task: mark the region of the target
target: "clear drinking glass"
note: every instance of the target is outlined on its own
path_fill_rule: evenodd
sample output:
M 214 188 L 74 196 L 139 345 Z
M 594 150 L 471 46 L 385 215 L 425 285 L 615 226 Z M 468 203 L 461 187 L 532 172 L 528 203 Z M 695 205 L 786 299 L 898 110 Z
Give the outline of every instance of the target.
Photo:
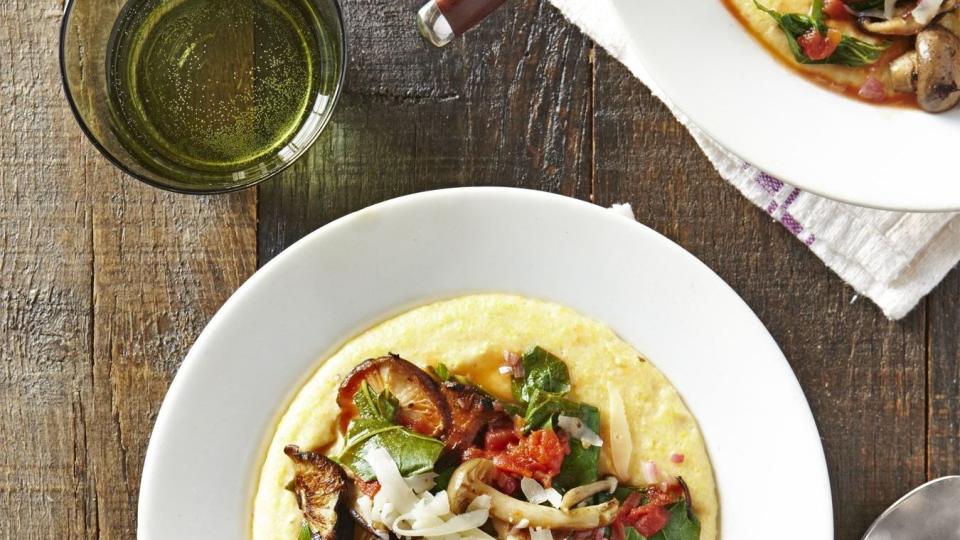
M 186 193 L 218 193 L 246 188 L 277 174 L 305 153 L 328 123 L 341 91 L 345 74 L 346 48 L 341 12 L 337 0 L 68 0 L 61 28 L 60 61 L 65 92 L 80 126 L 99 151 L 124 171 L 150 185 Z

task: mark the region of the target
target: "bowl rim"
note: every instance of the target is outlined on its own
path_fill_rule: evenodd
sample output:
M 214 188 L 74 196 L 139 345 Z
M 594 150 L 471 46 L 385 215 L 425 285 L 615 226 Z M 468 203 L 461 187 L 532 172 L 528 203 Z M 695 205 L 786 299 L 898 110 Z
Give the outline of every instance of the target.
M 83 118 L 73 94 L 67 74 L 65 55 L 66 34 L 74 3 L 78 0 L 66 0 L 59 30 L 58 60 L 61 83 L 71 112 L 86 138 L 107 160 L 124 173 L 150 186 L 169 192 L 192 195 L 211 195 L 231 193 L 253 187 L 280 174 L 299 160 L 311 149 L 332 119 L 344 88 L 347 71 L 348 47 L 347 30 L 339 0 L 325 0 L 333 5 L 336 16 L 336 25 L 340 32 L 340 57 L 336 83 L 329 108 L 329 112 L 321 121 L 319 126 L 306 144 L 295 153 L 294 157 L 269 173 L 250 181 L 226 187 L 209 189 L 190 189 L 162 183 L 130 170 L 120 159 L 115 156 L 99 141 Z

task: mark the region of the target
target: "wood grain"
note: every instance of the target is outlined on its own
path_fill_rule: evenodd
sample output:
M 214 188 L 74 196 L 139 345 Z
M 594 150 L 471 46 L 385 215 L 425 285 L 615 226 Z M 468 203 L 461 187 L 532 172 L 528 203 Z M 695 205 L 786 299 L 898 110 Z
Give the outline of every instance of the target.
M 0 538 L 47 538 L 52 529 L 82 537 L 95 530 L 85 479 L 86 430 L 82 420 L 78 395 L 86 377 L 92 342 L 91 286 L 93 255 L 91 241 L 91 214 L 86 203 L 87 185 L 77 151 L 78 143 L 74 123 L 60 95 L 58 71 L 52 53 L 57 47 L 58 6 L 53 2 L 15 1 L 0 2 L 0 257 L 0 439 Z
M 292 242 L 329 221 L 373 203 L 411 193 L 439 188 L 472 185 L 522 186 L 587 198 L 590 194 L 591 43 L 544 2 L 517 3 L 499 11 L 467 37 L 442 50 L 430 47 L 417 34 L 412 20 L 420 0 L 364 0 L 343 3 L 350 42 L 350 60 L 344 96 L 330 126 L 306 158 L 287 171 L 280 180 L 262 185 L 260 193 L 260 259 L 261 265 Z
M 137 494 L 146 446 L 157 410 L 185 353 L 216 310 L 255 270 L 256 236 L 254 191 L 218 197 L 195 197 L 166 193 L 141 185 L 113 171 L 102 159 L 95 159 L 88 176 L 100 179 L 101 188 L 93 198 L 94 292 L 93 314 L 95 323 L 89 385 L 82 394 L 89 467 L 95 479 L 91 490 L 96 494 L 97 512 L 102 523 L 97 535 L 102 538 L 134 538 Z
M 960 474 L 960 272 L 954 270 L 934 292 L 928 300 L 929 333 L 927 406 L 928 410 L 927 432 L 928 437 L 927 470 L 928 478 L 933 479 L 942 476 Z
M 155 414 L 180 360 L 214 311 L 255 269 L 256 225 L 254 192 L 215 198 L 193 198 L 156 191 L 120 174 L 84 140 L 61 94 L 56 54 L 61 2 L 3 2 L 0 6 L 0 159 L 0 285 L 3 294 L 0 389 L 0 438 L 5 446 L 0 461 L 0 538 L 134 538 L 137 494 L 143 458 Z

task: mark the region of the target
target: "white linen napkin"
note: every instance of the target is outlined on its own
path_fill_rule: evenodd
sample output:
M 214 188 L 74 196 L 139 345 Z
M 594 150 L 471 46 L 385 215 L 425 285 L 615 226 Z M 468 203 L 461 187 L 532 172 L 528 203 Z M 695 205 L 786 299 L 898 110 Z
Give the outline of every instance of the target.
M 667 105 L 676 117 L 688 130 L 723 178 L 736 187 L 746 197 L 777 220 L 806 245 L 827 265 L 858 292 L 872 299 L 890 319 L 900 319 L 907 315 L 960 260 L 960 213 L 909 213 L 874 210 L 837 202 L 802 191 L 766 174 L 727 151 L 701 131 L 676 109 L 654 85 L 635 54 L 611 0 L 550 0 L 567 18 L 623 64 L 660 99 Z

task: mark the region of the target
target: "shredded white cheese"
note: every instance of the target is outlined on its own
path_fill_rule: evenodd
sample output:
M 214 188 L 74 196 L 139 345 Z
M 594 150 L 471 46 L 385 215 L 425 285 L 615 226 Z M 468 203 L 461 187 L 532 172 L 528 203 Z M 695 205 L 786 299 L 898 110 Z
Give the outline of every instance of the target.
M 589 447 L 594 446 L 599 447 L 603 445 L 603 441 L 601 437 L 584 424 L 579 418 L 559 415 L 557 424 L 562 429 L 568 433 L 572 437 L 581 441 L 584 447 Z
M 633 451 L 633 444 L 622 398 L 617 388 L 612 385 L 608 385 L 610 424 L 610 439 L 611 453 L 615 475 L 621 480 L 630 480 L 630 463 Z
M 428 490 L 435 485 L 435 475 L 429 473 L 403 479 L 395 462 L 386 450 L 378 448 L 371 451 L 365 456 L 382 487 L 372 500 L 365 496 L 359 498 L 357 502 L 358 511 L 366 521 L 376 527 L 386 527 L 398 536 L 431 538 L 440 537 L 459 539 L 493 539 L 479 528 L 489 520 L 490 497 L 481 496 L 476 498 L 465 513 L 457 515 L 451 512 L 448 495 L 445 490 L 433 496 Z
M 929 24 L 939 13 L 939 12 L 944 0 L 920 0 L 912 12 L 913 18 L 919 23 L 923 25 Z
M 549 502 L 554 507 L 559 508 L 562 501 L 562 495 L 553 488 L 545 488 L 537 481 L 531 478 L 521 478 L 520 484 L 521 490 L 529 502 L 533 504 L 539 505 L 545 502 Z

